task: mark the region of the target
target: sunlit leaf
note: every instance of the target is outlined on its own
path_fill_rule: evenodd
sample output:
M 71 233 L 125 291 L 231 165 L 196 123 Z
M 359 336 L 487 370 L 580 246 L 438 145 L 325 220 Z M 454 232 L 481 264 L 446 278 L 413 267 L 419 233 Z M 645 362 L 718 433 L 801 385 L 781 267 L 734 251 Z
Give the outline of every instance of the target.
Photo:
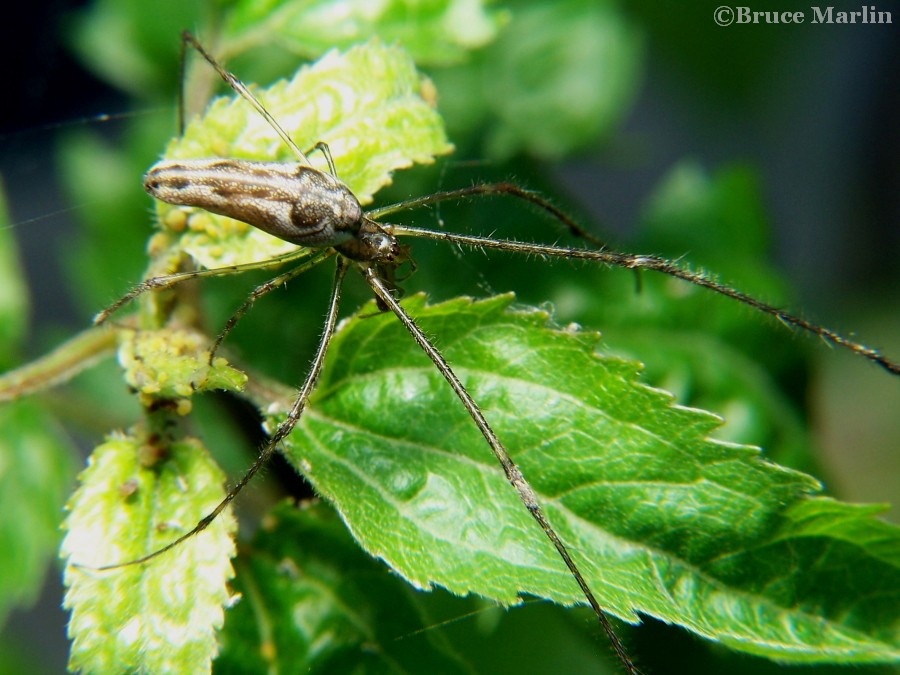
M 595 334 L 552 329 L 541 311 L 509 311 L 510 296 L 475 302 L 457 300 L 426 308 L 420 296 L 406 305 L 435 339 L 534 486 L 554 524 L 606 609 L 632 622 L 640 611 L 746 651 L 790 661 L 875 662 L 900 658 L 897 640 L 900 536 L 898 530 L 857 512 L 851 529 L 843 512 L 818 509 L 815 534 L 796 523 L 820 485 L 812 478 L 765 461 L 754 448 L 708 440 L 719 419 L 701 411 L 673 406 L 670 395 L 639 383 L 637 364 L 594 354 Z M 567 604 L 583 602 L 580 591 L 505 479 L 478 431 L 443 380 L 392 315 L 368 316 L 345 325 L 335 340 L 314 404 L 293 433 L 290 455 L 297 466 L 336 507 L 359 542 L 419 588 L 438 584 L 458 594 L 475 593 L 511 604 L 524 592 Z
M 223 623 L 223 605 L 230 599 L 226 584 L 233 574 L 230 559 L 234 552 L 232 537 L 236 524 L 229 512 L 223 513 L 201 534 L 148 563 L 107 570 L 94 568 L 135 560 L 164 546 L 195 524 L 224 497 L 223 475 L 197 440 L 181 440 L 162 447 L 159 438 L 140 436 L 115 436 L 96 448 L 80 478 L 80 485 L 69 503 L 61 554 L 67 563 L 64 579 L 67 589 L 64 605 L 72 612 L 69 628 L 72 645 L 69 668 L 86 673 L 135 672 L 150 673 L 209 673 L 211 660 L 217 651 L 216 631 Z
M 120 332 L 119 362 L 124 370 L 126 383 L 141 395 L 168 399 L 187 398 L 198 392 L 219 389 L 238 391 L 242 389 L 247 379 L 245 374 L 227 365 L 226 361 L 220 357 L 209 364 L 208 337 L 183 330 L 162 329 L 153 331 L 124 331 Z

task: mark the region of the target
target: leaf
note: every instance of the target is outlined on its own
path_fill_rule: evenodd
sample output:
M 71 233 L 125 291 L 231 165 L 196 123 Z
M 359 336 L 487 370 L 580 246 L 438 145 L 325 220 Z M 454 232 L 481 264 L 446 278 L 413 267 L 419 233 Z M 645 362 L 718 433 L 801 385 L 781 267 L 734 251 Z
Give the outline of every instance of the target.
M 523 4 L 516 12 L 510 26 L 490 48 L 483 75 L 484 96 L 496 118 L 487 141 L 488 153 L 503 158 L 522 152 L 549 159 L 558 159 L 610 133 L 629 110 L 636 93 L 641 64 L 642 42 L 639 31 L 613 3 L 599 3 L 594 0 L 565 0 L 561 2 Z
M 69 502 L 61 555 L 66 561 L 64 580 L 67 590 L 64 606 L 72 611 L 68 632 L 72 642 L 69 668 L 86 673 L 135 672 L 160 674 L 209 672 L 211 659 L 217 653 L 216 631 L 223 624 L 223 606 L 229 598 L 226 583 L 233 575 L 230 559 L 235 553 L 231 535 L 237 526 L 229 511 L 222 514 L 202 533 L 149 563 L 102 571 L 91 568 L 134 560 L 163 547 L 196 523 L 224 497 L 223 475 L 197 440 L 185 439 L 163 446 L 158 438 L 135 436 L 113 436 L 95 450 L 80 478 L 80 486 Z
M 387 43 L 400 45 L 420 63 L 445 64 L 463 60 L 469 51 L 482 46 L 493 39 L 506 14 L 499 11 L 488 12 L 480 0 L 393 0 L 374 3 L 369 0 L 350 0 L 337 5 L 329 0 L 315 0 L 311 2 L 287 2 L 283 0 L 243 0 L 231 9 L 227 30 L 234 42 L 243 43 L 257 35 L 275 36 L 295 53 L 317 57 L 332 47 L 346 48 L 377 36 Z
M 281 81 L 255 94 L 301 149 L 307 150 L 320 141 L 328 144 L 339 176 L 363 204 L 370 202 L 375 191 L 390 183 L 392 171 L 433 160 L 433 156 L 451 151 L 440 117 L 434 108 L 428 84 L 416 71 L 413 62 L 402 50 L 373 42 L 341 53 L 332 50 L 312 66 L 301 68 L 290 81 Z M 216 156 L 273 161 L 298 161 L 270 126 L 249 103 L 239 97 L 216 99 L 203 117 L 190 123 L 183 137 L 172 142 L 164 157 L 168 159 L 196 159 Z M 292 245 L 236 221 L 203 212 L 188 217 L 189 210 L 158 203 L 159 220 L 174 233 L 182 232 L 179 246 L 208 268 L 265 260 L 294 249 Z M 328 169 L 321 152 L 312 153 L 310 160 L 324 171 Z
M 166 399 L 187 398 L 198 392 L 219 389 L 231 391 L 240 391 L 248 379 L 245 374 L 227 365 L 225 359 L 218 357 L 209 365 L 208 340 L 206 336 L 183 330 L 164 329 L 136 331 L 124 330 L 119 332 L 120 345 L 118 359 L 123 369 L 126 384 L 144 396 Z
M 543 311 L 509 311 L 510 295 L 474 302 L 461 299 L 427 307 L 420 295 L 405 304 L 454 367 L 537 492 L 552 523 L 568 545 L 602 605 L 624 620 L 637 621 L 637 611 L 680 625 L 741 650 L 789 661 L 877 662 L 900 658 L 897 642 L 898 530 L 869 518 L 857 518 L 855 532 L 843 526 L 840 541 L 820 522 L 815 538 L 790 529 L 820 485 L 811 477 L 765 462 L 756 449 L 707 439 L 720 420 L 705 412 L 672 406 L 670 395 L 638 383 L 636 363 L 594 355 L 595 334 L 551 329 Z M 314 402 L 291 437 L 289 457 L 323 496 L 332 501 L 361 545 L 421 589 L 438 584 L 457 594 L 476 593 L 509 605 L 526 592 L 567 605 L 583 602 L 578 588 L 505 479 L 476 428 L 430 362 L 413 345 L 395 318 L 363 309 L 361 318 L 348 321 L 336 336 Z M 831 593 L 832 571 L 846 576 L 843 592 Z M 879 532 L 877 550 L 865 532 Z M 816 560 L 828 560 L 828 569 L 819 569 Z
M 216 662 L 216 673 L 384 672 L 435 673 L 470 672 L 434 631 L 414 636 L 421 627 L 424 613 L 418 596 L 402 581 L 360 550 L 333 511 L 321 505 L 306 505 L 298 510 L 284 503 L 269 514 L 248 552 L 237 559 L 239 574 L 234 586 L 242 597 L 229 611 L 222 637 L 223 650 Z
M 6 515 L 0 520 L 0 627 L 4 623 L 8 612 L 14 607 L 29 604 L 35 600 L 59 541 L 58 526 L 61 512 L 74 475 L 72 459 L 74 450 L 51 416 L 32 401 L 19 401 L 0 405 L 0 466 L 0 512 Z
M 66 16 L 66 30 L 62 35 L 86 66 L 98 76 L 134 96 L 146 100 L 147 95 L 163 93 L 168 99 L 171 95 L 171 85 L 177 80 L 178 64 L 177 37 L 178 31 L 197 22 L 201 10 L 197 3 L 180 0 L 159 0 L 153 3 L 123 2 L 116 0 L 98 0 L 79 11 Z

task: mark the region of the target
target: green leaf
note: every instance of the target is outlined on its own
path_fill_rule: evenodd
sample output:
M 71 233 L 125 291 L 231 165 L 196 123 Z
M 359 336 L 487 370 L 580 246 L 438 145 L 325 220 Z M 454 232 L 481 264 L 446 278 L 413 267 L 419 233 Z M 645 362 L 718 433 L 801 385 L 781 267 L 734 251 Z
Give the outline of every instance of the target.
M 96 448 L 69 503 L 61 554 L 67 563 L 64 580 L 67 590 L 64 606 L 72 611 L 69 629 L 72 646 L 69 668 L 86 673 L 134 672 L 159 674 L 209 672 L 211 659 L 217 652 L 216 630 L 223 624 L 223 606 L 229 598 L 227 582 L 233 576 L 230 558 L 234 555 L 233 532 L 237 526 L 229 511 L 222 514 L 202 533 L 149 563 L 102 571 L 93 568 L 130 561 L 156 551 L 190 529 L 224 497 L 222 474 L 197 440 L 187 439 L 161 446 L 159 437 L 115 436 Z
M 255 94 L 302 150 L 312 148 L 318 141 L 328 143 L 339 177 L 364 204 L 371 201 L 373 193 L 390 182 L 392 172 L 416 163 L 431 163 L 434 156 L 448 152 L 453 148 L 446 140 L 441 119 L 429 98 L 434 94 L 415 69 L 413 62 L 402 50 L 373 42 L 342 53 L 331 51 L 311 67 L 302 67 L 290 81 L 281 81 Z M 167 159 L 196 159 L 214 156 L 275 161 L 298 161 L 275 132 L 248 102 L 239 97 L 216 99 L 202 118 L 194 120 L 181 138 L 173 141 L 165 155 Z M 205 266 L 210 268 L 264 260 L 294 249 L 292 245 L 236 221 L 204 212 L 186 216 L 191 210 L 158 203 L 159 220 L 173 232 L 182 232 L 179 247 Z M 328 170 L 322 154 L 316 151 L 309 159 L 322 170 Z
M 438 632 L 431 631 L 403 640 L 397 638 L 414 635 L 421 629 L 424 613 L 419 597 L 408 585 L 361 551 L 333 511 L 323 506 L 307 505 L 300 509 L 283 504 L 269 514 L 249 550 L 235 561 L 239 572 L 234 587 L 241 595 L 240 601 L 229 610 L 222 638 L 222 653 L 216 662 L 216 673 L 384 672 L 433 673 L 470 672 L 458 658 L 452 654 Z
M 36 597 L 59 541 L 58 525 L 62 508 L 71 486 L 74 450 L 51 417 L 32 400 L 0 405 L 0 495 L 0 513 L 6 514 L 0 521 L 0 626 L 4 623 L 8 612 L 15 606 L 30 604 Z
M 119 362 L 124 370 L 125 380 L 130 387 L 144 396 L 167 399 L 187 398 L 198 392 L 219 389 L 231 391 L 241 391 L 248 377 L 243 373 L 227 365 L 225 359 L 218 357 L 209 365 L 208 340 L 206 336 L 184 330 L 164 329 L 162 330 L 120 331 Z
M 78 54 L 86 66 L 107 81 L 143 100 L 153 94 L 164 94 L 167 98 L 171 96 L 170 86 L 177 80 L 178 64 L 177 36 L 179 30 L 195 24 L 207 4 L 197 0 L 158 0 L 152 3 L 115 0 L 96 0 L 80 12 L 67 15 L 66 28 L 62 35 Z
M 314 0 L 310 2 L 293 2 L 285 0 L 243 0 L 231 8 L 227 30 L 234 43 L 253 42 L 255 36 L 277 37 L 286 46 L 296 53 L 317 57 L 331 48 L 346 48 L 377 36 L 389 44 L 398 44 L 411 54 L 418 63 L 447 64 L 464 59 L 469 51 L 482 46 L 493 39 L 506 14 L 498 11 L 488 12 L 480 0 L 392 0 L 374 3 L 369 0 L 351 0 L 337 5 L 329 0 Z
M 437 342 L 533 485 L 559 535 L 575 551 L 575 558 L 604 608 L 632 622 L 640 611 L 749 652 L 792 661 L 877 662 L 900 658 L 897 642 L 898 530 L 869 519 L 857 519 L 855 532 L 843 526 L 840 541 L 821 524 L 815 537 L 790 531 L 793 522 L 820 486 L 813 478 L 763 461 L 756 449 L 708 440 L 708 435 L 721 421 L 708 413 L 673 406 L 670 395 L 638 383 L 636 363 L 594 355 L 595 334 L 552 329 L 542 311 L 509 311 L 510 295 L 472 303 L 462 298 L 426 308 L 422 296 L 405 304 Z M 394 317 L 362 311 L 363 316 L 345 324 L 335 339 L 314 402 L 291 437 L 290 459 L 336 507 L 358 541 L 420 589 L 439 584 L 457 594 L 476 593 L 509 605 L 526 592 L 567 605 L 584 601 L 578 588 L 505 479 L 479 433 L 432 364 L 416 348 Z M 832 593 L 833 569 L 847 578 L 843 592 Z M 879 531 L 877 550 L 865 531 Z M 829 561 L 827 569 L 818 569 L 816 555 Z
M 509 27 L 491 47 L 484 71 L 484 96 L 497 119 L 487 141 L 489 153 L 503 158 L 522 151 L 548 159 L 558 159 L 610 133 L 630 107 L 636 93 L 641 63 L 642 43 L 639 31 L 613 4 L 594 0 L 566 0 L 561 2 L 526 4 L 518 8 Z

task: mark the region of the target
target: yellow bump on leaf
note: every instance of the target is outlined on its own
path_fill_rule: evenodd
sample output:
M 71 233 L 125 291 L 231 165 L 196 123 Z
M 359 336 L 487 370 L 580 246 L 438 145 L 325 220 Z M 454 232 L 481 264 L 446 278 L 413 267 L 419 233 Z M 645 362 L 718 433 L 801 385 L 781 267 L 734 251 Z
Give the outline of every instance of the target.
M 176 399 L 188 397 L 199 391 L 214 389 L 240 391 L 246 382 L 247 376 L 218 358 L 212 368 L 208 363 L 209 354 L 208 350 L 209 340 L 206 336 L 185 330 L 161 329 L 162 330 L 121 331 L 118 361 L 125 371 L 125 379 L 130 386 L 145 396 Z

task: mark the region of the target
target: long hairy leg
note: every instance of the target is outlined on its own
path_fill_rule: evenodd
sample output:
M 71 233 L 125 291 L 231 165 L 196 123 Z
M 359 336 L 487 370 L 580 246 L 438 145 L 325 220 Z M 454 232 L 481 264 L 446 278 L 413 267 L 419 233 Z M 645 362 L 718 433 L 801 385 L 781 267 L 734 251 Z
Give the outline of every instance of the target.
M 411 199 L 367 211 L 367 215 L 374 220 L 389 214 L 446 201 L 464 199 L 475 196 L 496 195 L 510 196 L 535 205 L 563 224 L 571 234 L 586 241 L 600 249 L 605 249 L 607 245 L 587 230 L 554 204 L 537 193 L 526 189 L 510 182 L 498 182 L 477 184 L 463 188 L 435 193 L 421 197 Z
M 110 570 L 145 563 L 163 554 L 206 529 L 215 519 L 237 496 L 241 491 L 274 454 L 278 446 L 292 431 L 300 419 L 312 393 L 324 365 L 325 357 L 335 331 L 340 305 L 342 286 L 348 264 L 343 258 L 339 258 L 323 330 L 316 353 L 305 380 L 285 420 L 281 422 L 275 431 L 262 448 L 255 462 L 215 508 L 205 516 L 189 531 L 165 546 L 145 556 L 136 559 L 89 569 L 100 571 Z
M 148 291 L 168 289 L 184 282 L 209 277 L 225 276 L 248 271 L 275 267 L 311 254 L 309 249 L 300 249 L 268 260 L 216 268 L 183 272 L 154 277 L 144 280 L 123 296 L 97 314 L 93 321 L 94 325 L 100 325 L 104 323 L 121 308 Z
M 846 337 L 835 331 L 764 302 L 724 284 L 705 274 L 691 270 L 672 261 L 655 256 L 624 253 L 611 250 L 599 250 L 561 247 L 451 233 L 404 226 L 393 226 L 393 233 L 402 236 L 413 236 L 450 242 L 479 249 L 490 248 L 514 253 L 574 260 L 588 260 L 626 269 L 655 271 L 677 278 L 735 300 L 773 317 L 790 327 L 800 329 L 818 336 L 827 342 L 848 350 L 880 366 L 893 375 L 900 375 L 900 363 L 885 356 L 878 350 Z

